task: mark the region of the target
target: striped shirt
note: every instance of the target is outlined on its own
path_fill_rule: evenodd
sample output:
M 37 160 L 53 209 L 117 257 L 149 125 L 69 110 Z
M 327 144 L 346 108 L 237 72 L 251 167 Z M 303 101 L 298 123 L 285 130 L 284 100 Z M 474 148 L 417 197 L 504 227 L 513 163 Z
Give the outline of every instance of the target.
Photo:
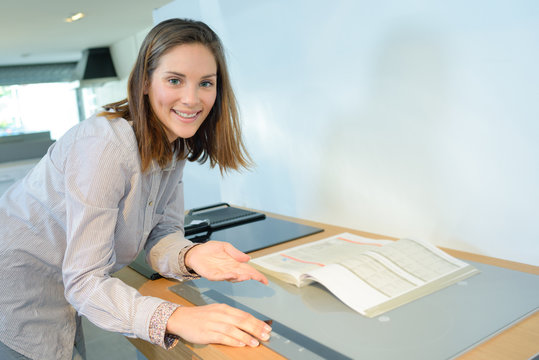
M 41 161 L 22 179 L 5 192 L 0 199 L 0 341 L 26 356 L 35 359 L 71 359 L 75 334 L 77 312 L 101 328 L 150 341 L 168 347 L 174 342 L 163 338 L 167 319 L 176 307 L 160 299 L 143 295 L 110 275 L 133 261 L 144 247 L 147 251 L 147 262 L 163 276 L 182 280 L 189 276 L 178 254 L 193 243 L 183 237 L 183 192 L 182 175 L 185 161 L 173 161 L 163 170 L 154 162 L 149 170 L 142 174 L 136 139 L 129 123 L 123 119 L 110 120 L 95 116 L 78 124 L 52 145 Z

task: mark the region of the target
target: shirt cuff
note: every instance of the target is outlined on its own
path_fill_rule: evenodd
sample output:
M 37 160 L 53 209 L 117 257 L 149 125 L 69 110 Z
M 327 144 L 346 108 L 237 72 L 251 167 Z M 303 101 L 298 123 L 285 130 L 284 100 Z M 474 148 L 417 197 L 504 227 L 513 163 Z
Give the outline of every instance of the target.
M 178 260 L 181 274 L 185 280 L 188 280 L 197 279 L 201 277 L 195 272 L 191 269 L 186 267 L 185 262 L 185 256 L 188 251 L 195 246 L 199 245 L 201 244 L 191 244 L 181 249 L 178 256 Z
M 179 305 L 168 302 L 164 302 L 160 304 L 152 316 L 150 322 L 149 331 L 149 335 L 150 341 L 154 344 L 158 345 L 168 350 L 175 346 L 179 342 L 179 337 L 175 335 L 166 333 L 166 327 L 168 320 L 172 314 L 179 306 Z

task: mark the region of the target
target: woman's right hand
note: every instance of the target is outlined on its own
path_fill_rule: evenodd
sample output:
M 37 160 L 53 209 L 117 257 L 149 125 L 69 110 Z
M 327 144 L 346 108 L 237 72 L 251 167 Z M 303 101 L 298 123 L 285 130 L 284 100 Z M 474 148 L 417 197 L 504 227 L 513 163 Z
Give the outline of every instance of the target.
M 167 322 L 167 332 L 176 335 L 189 342 L 197 344 L 204 344 L 215 343 L 238 347 L 247 346 L 257 346 L 260 340 L 265 341 L 269 339 L 271 327 L 262 321 L 254 317 L 250 314 L 225 304 L 210 304 L 210 305 L 187 307 L 181 306 L 176 309 Z

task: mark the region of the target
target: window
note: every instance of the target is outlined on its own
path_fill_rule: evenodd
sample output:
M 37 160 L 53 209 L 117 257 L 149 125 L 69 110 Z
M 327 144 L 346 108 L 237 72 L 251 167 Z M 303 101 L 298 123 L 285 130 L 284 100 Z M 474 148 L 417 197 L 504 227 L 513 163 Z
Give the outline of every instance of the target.
M 61 136 L 70 128 L 79 122 L 79 109 L 77 99 L 77 89 L 79 85 L 78 81 L 72 82 L 60 82 L 4 86 L 0 86 L 0 136 L 4 136 L 45 131 L 50 131 L 52 139 L 57 139 Z

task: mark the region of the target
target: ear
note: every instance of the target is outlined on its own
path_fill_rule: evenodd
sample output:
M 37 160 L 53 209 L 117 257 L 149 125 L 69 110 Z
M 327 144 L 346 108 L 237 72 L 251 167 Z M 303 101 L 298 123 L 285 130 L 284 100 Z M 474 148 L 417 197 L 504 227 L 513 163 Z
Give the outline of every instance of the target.
M 144 82 L 144 86 L 143 93 L 144 95 L 148 95 L 150 85 L 149 87 L 149 84 L 147 80 Z

